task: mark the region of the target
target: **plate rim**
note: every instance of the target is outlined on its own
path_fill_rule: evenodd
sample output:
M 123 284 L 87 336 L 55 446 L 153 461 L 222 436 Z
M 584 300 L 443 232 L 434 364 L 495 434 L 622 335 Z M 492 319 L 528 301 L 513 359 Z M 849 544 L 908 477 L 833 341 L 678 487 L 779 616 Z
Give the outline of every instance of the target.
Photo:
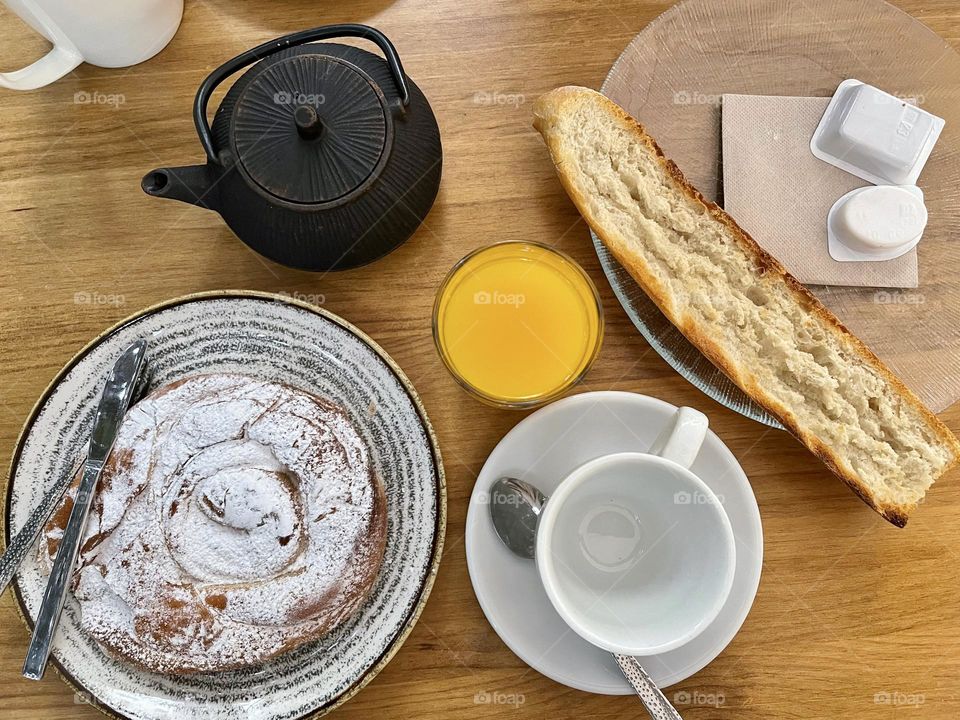
M 754 400 L 738 386 L 718 367 L 714 365 L 730 384 L 731 390 L 742 398 L 739 403 L 728 395 L 724 395 L 718 388 L 703 381 L 702 377 L 676 360 L 676 356 L 668 350 L 666 345 L 643 320 L 636 304 L 628 297 L 626 286 L 615 276 L 616 268 L 626 270 L 605 246 L 600 238 L 591 227 L 590 232 L 592 244 L 603 273 L 619 304 L 636 330 L 656 353 L 674 372 L 700 392 L 715 402 L 745 418 L 771 429 L 784 431 L 785 427 L 769 411 Z M 712 363 L 696 346 L 690 343 L 695 351 Z M 756 413 L 749 410 L 750 403 L 758 408 Z M 630 280 L 644 293 L 642 289 L 631 276 Z M 664 314 L 658 307 L 657 313 Z
M 189 293 L 149 305 L 123 318 L 105 329 L 84 345 L 66 362 L 48 383 L 33 405 L 18 434 L 7 470 L 3 488 L 3 511 L 0 515 L 0 538 L 4 551 L 10 543 L 11 526 L 9 514 L 13 480 L 26 439 L 43 407 L 68 373 L 94 349 L 129 324 L 171 308 L 192 303 L 213 300 L 252 299 L 288 305 L 312 313 L 354 335 L 380 358 L 401 384 L 412 403 L 427 437 L 435 469 L 438 507 L 435 523 L 431 561 L 424 575 L 418 598 L 400 629 L 377 660 L 349 687 L 325 705 L 299 716 L 298 720 L 314 720 L 330 713 L 351 699 L 381 672 L 402 647 L 420 618 L 432 591 L 442 558 L 447 522 L 447 503 L 446 478 L 438 438 L 417 390 L 405 373 L 380 344 L 356 326 L 333 312 L 286 294 L 250 290 L 225 289 Z M 107 706 L 61 666 L 59 661 L 51 654 L 51 665 L 61 680 L 77 694 L 84 696 L 86 702 L 105 716 L 119 720 L 132 720 L 129 716 L 122 714 Z M 14 598 L 14 609 L 29 632 L 33 630 L 20 589 L 19 578 L 15 575 L 11 582 Z

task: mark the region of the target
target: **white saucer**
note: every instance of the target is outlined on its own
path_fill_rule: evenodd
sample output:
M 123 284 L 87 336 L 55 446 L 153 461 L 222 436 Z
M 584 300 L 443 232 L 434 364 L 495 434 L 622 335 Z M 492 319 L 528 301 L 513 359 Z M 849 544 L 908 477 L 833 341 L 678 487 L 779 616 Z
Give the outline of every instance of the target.
M 552 607 L 541 584 L 534 563 L 515 556 L 498 540 L 490 520 L 487 495 L 493 482 L 505 474 L 532 482 L 549 496 L 568 473 L 591 459 L 614 452 L 646 450 L 676 409 L 674 405 L 653 398 L 626 392 L 607 391 L 581 394 L 555 402 L 524 419 L 505 436 L 490 455 L 480 473 L 471 498 L 466 524 L 466 551 L 469 573 L 477 598 L 490 624 L 509 648 L 534 669 L 560 683 L 581 690 L 604 694 L 632 694 L 612 655 L 593 646 L 571 631 Z M 751 486 L 734 456 L 713 432 L 709 432 L 692 470 L 720 497 L 736 536 L 736 565 L 733 589 L 719 615 L 705 631 L 680 648 L 640 660 L 646 670 L 662 688 L 682 681 L 710 663 L 736 635 L 751 608 L 758 587 L 762 563 L 762 532 L 759 511 Z

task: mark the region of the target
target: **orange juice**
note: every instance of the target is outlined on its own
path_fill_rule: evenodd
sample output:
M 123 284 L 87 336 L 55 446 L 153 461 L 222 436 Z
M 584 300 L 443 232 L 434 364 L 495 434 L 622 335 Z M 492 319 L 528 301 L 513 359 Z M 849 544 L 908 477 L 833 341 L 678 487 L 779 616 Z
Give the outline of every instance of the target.
M 526 242 L 505 242 L 475 251 L 457 264 L 441 286 L 434 309 L 434 336 L 442 359 L 460 383 L 488 402 L 500 405 L 527 407 L 546 402 L 569 388 L 583 376 L 599 350 L 604 325 L 597 290 L 582 269 L 569 257 L 544 245 Z

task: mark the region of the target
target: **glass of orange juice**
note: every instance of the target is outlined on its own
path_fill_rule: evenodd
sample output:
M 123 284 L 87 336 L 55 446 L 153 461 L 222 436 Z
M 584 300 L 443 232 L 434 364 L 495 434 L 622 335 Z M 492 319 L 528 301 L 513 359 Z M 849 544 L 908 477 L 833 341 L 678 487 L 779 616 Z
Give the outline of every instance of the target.
M 541 405 L 563 394 L 583 377 L 599 352 L 603 333 L 602 309 L 596 287 L 580 266 L 569 256 L 548 246 L 532 242 L 503 242 L 476 250 L 457 263 L 444 280 L 437 295 L 433 315 L 433 334 L 440 356 L 459 384 L 483 401 L 497 406 L 525 408 Z

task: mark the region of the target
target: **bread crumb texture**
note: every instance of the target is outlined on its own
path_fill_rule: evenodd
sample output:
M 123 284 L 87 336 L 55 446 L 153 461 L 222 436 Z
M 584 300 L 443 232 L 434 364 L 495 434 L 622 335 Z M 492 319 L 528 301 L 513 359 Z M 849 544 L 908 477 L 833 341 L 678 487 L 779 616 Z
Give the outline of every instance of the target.
M 958 440 L 858 339 L 723 212 L 693 189 L 637 122 L 601 94 L 582 88 L 560 88 L 540 98 L 535 107 L 535 126 L 543 134 L 565 187 L 595 232 L 674 324 L 739 386 L 770 411 L 868 503 L 889 520 L 901 526 L 935 480 L 960 459 Z

